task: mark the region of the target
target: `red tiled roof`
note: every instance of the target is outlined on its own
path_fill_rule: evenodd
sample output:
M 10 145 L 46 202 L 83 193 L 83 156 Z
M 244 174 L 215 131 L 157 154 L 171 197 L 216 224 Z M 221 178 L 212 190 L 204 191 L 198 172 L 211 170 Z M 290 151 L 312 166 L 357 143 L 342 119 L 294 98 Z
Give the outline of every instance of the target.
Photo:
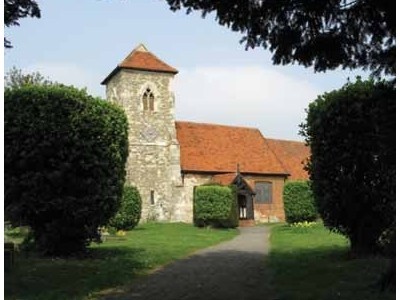
M 176 74 L 178 71 L 161 60 L 156 56 L 147 50 L 143 45 L 140 45 L 134 49 L 109 75 L 103 80 L 102 84 L 106 84 L 109 79 L 121 69 L 132 69 L 148 71 L 161 72 Z
M 143 70 L 158 71 L 167 72 L 176 74 L 178 71 L 161 60 L 153 54 L 151 52 L 145 51 L 133 50 L 118 66 L 122 68 L 127 68 Z
M 176 122 L 177 136 L 180 146 L 181 167 L 183 171 L 213 172 L 220 173 L 236 172 L 239 163 L 241 173 L 278 174 L 284 175 L 288 173 L 284 168 L 273 152 L 269 149 L 262 135 L 258 129 L 250 128 L 188 122 Z
M 308 180 L 309 178 L 308 173 L 304 169 L 304 164 L 310 155 L 310 151 L 309 147 L 302 142 L 284 140 L 270 139 L 265 139 L 268 146 L 274 151 L 276 155 L 290 174 L 289 179 L 294 180 Z

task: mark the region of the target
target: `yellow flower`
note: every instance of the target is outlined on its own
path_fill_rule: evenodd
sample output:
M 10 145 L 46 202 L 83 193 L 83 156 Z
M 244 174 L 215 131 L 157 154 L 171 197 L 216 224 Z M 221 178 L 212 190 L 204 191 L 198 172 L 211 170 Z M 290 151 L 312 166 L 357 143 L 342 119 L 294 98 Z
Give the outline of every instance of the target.
M 118 236 L 125 236 L 126 234 L 126 232 L 122 230 L 118 230 L 116 234 Z

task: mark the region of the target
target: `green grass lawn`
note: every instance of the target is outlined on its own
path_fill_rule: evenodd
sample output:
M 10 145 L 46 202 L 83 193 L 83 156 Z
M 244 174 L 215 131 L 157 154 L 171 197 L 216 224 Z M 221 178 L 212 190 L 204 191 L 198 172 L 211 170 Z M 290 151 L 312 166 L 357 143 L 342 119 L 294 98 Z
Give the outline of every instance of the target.
M 153 269 L 166 264 L 176 259 L 184 257 L 199 249 L 233 238 L 239 232 L 235 230 L 224 230 L 200 229 L 188 224 L 177 223 L 173 224 L 162 224 L 150 223 L 138 226 L 135 230 L 128 232 L 125 236 L 119 237 L 113 236 L 107 237 L 107 241 L 101 244 L 95 244 L 90 247 L 91 258 L 79 259 L 60 259 L 40 258 L 31 254 L 27 256 L 23 253 L 18 254 L 15 265 L 11 272 L 5 274 L 5 299 L 89 299 L 96 298 L 96 294 L 131 283 L 137 277 L 147 273 Z M 11 237 L 17 240 L 21 238 L 14 235 Z
M 271 283 L 275 292 L 275 299 L 284 300 L 331 300 L 335 299 L 353 300 L 357 299 L 368 300 L 378 300 L 395 299 L 395 294 L 391 292 L 380 293 L 377 284 L 380 274 L 388 266 L 388 260 L 379 257 L 359 259 L 349 259 L 349 244 L 343 236 L 332 233 L 325 229 L 321 223 L 309 228 L 297 228 L 284 225 L 271 226 L 271 250 L 268 260 L 268 266 L 271 270 Z

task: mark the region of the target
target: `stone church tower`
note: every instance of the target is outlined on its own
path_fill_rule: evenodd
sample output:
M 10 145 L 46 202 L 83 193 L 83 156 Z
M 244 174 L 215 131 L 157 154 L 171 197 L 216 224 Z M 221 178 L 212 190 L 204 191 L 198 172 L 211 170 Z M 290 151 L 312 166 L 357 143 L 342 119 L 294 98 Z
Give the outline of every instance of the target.
M 124 108 L 129 121 L 129 155 L 127 165 L 127 182 L 137 187 L 142 197 L 142 221 L 158 220 L 163 221 L 182 221 L 176 213 L 182 187 L 179 144 L 176 137 L 175 118 L 175 106 L 174 95 L 170 89 L 171 82 L 178 71 L 162 61 L 146 49 L 145 45 L 139 45 L 110 73 L 102 83 L 106 85 L 106 92 L 107 100 L 116 103 Z

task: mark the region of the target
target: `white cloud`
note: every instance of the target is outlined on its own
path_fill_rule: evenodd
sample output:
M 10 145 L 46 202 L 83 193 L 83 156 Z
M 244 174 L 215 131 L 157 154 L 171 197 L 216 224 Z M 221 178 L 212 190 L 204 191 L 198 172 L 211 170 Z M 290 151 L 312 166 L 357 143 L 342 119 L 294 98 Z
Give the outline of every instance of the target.
M 176 95 L 176 119 L 182 120 L 254 127 L 259 128 L 264 136 L 285 139 L 302 139 L 298 134 L 299 129 L 298 125 L 303 122 L 306 115 L 305 111 L 310 101 L 314 100 L 321 91 L 304 79 L 300 79 L 272 70 L 258 66 L 248 66 L 246 67 L 200 67 L 193 69 L 180 71 L 173 82 L 173 89 Z M 104 74 L 95 74 L 77 65 L 66 63 L 38 63 L 23 69 L 28 72 L 37 71 L 52 80 L 67 84 L 71 84 L 78 87 L 87 87 L 90 94 L 105 97 L 105 87 L 100 85 L 100 81 L 104 78 Z
M 65 63 L 61 62 L 53 63 L 46 62 L 42 63 L 38 63 L 22 69 L 25 72 L 40 72 L 44 77 L 48 77 L 52 81 L 56 81 L 68 85 L 73 85 L 80 88 L 87 88 L 89 94 L 96 96 L 104 97 L 105 91 L 104 93 L 105 87 L 100 85 L 100 83 L 103 78 L 77 65 L 69 63 Z
M 306 115 L 305 111 L 310 101 L 314 100 L 321 91 L 305 80 L 288 76 L 282 73 L 257 66 L 249 66 L 247 67 L 199 67 L 195 69 L 182 71 L 176 76 L 173 88 L 176 94 L 176 114 L 178 120 L 186 120 L 244 126 L 255 127 L 260 129 L 264 136 L 287 139 L 302 139 L 298 134 L 299 129 L 298 125 L 303 122 Z

